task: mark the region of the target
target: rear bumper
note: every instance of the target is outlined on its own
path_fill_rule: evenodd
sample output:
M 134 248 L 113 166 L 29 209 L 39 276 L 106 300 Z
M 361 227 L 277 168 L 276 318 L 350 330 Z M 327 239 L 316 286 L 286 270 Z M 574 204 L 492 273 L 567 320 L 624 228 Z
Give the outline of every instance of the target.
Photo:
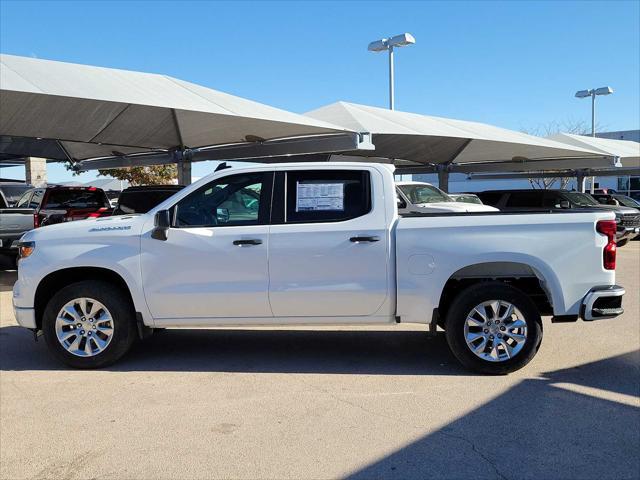
M 613 318 L 620 315 L 625 311 L 622 307 L 622 297 L 625 293 L 625 289 L 617 285 L 594 287 L 585 297 L 582 303 L 581 312 L 581 317 L 586 321 L 591 321 L 603 319 Z

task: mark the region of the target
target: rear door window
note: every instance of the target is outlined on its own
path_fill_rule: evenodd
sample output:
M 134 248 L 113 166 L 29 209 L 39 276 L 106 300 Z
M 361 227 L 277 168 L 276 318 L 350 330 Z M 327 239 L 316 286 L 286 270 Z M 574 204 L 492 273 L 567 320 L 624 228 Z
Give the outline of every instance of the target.
M 512 192 L 509 197 L 506 206 L 510 208 L 541 208 L 542 206 L 543 192 L 539 191 L 531 190 L 533 191 L 519 192 Z
M 29 201 L 32 195 L 33 191 L 28 191 L 22 195 L 16 204 L 17 209 L 18 208 L 28 208 Z
M 29 208 L 33 208 L 35 209 L 39 207 L 42 200 L 44 194 L 44 190 L 35 190 L 31 199 L 29 203 Z
M 482 192 L 477 194 L 485 205 L 496 206 L 500 201 L 503 195 L 503 192 Z
M 285 223 L 333 222 L 349 220 L 367 214 L 371 209 L 371 199 L 370 176 L 368 171 L 348 170 L 318 170 L 314 171 L 286 171 L 285 190 Z
M 49 191 L 46 203 L 43 208 L 49 209 L 66 209 L 70 208 L 75 209 L 96 208 L 109 207 L 107 198 L 102 190 L 75 190 L 53 189 Z

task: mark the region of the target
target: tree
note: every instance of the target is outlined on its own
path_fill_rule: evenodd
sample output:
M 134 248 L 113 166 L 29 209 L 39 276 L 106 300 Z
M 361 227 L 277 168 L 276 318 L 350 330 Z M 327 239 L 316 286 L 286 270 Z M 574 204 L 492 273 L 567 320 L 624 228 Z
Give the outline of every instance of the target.
M 573 120 L 570 119 L 562 121 L 553 121 L 543 125 L 539 125 L 533 129 L 521 128 L 522 133 L 544 137 L 551 136 L 560 133 L 567 133 L 581 135 L 588 135 L 591 131 L 590 125 L 583 121 L 579 120 Z M 544 178 L 528 178 L 532 188 L 545 189 L 550 189 L 558 182 L 560 188 L 565 189 L 573 177 L 546 177 Z M 596 130 L 600 129 L 600 125 L 596 125 Z
M 169 184 L 177 180 L 177 167 L 174 163 L 165 165 L 158 165 L 135 167 L 126 167 L 110 169 L 102 169 L 98 170 L 99 176 L 109 176 L 121 180 L 127 180 L 131 186 Z M 73 177 L 80 174 L 74 163 L 67 160 L 64 164 L 66 169 L 72 172 Z
M 164 165 L 158 165 L 139 167 L 133 167 L 113 169 L 103 169 L 99 170 L 99 175 L 104 176 L 110 176 L 116 179 L 128 181 L 131 186 L 165 184 L 172 183 L 177 177 L 177 168 L 175 164 L 168 164 Z

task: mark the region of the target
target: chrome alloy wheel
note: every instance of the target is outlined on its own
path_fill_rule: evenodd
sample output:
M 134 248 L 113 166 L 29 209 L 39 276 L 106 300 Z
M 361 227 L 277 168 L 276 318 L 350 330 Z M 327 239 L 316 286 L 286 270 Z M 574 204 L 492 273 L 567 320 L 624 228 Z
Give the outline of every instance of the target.
M 500 362 L 508 360 L 517 355 L 524 346 L 527 339 L 527 325 L 521 312 L 511 303 L 501 300 L 489 300 L 478 305 L 469 312 L 465 321 L 464 332 L 466 343 L 470 350 L 481 359 L 492 362 Z
M 92 357 L 104 351 L 112 340 L 114 332 L 114 324 L 111 314 L 105 306 L 94 299 L 81 297 L 70 301 L 61 308 L 55 320 L 55 330 L 58 341 L 69 353 L 81 357 Z

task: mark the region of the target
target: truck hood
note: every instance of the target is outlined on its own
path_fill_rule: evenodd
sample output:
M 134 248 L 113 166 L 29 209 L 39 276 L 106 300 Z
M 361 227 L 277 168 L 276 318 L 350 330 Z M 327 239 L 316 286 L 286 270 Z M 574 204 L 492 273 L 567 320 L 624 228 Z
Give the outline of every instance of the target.
M 478 204 L 455 202 L 435 202 L 433 203 L 427 203 L 412 205 L 418 210 L 425 213 L 434 212 L 457 212 L 461 213 L 466 212 L 485 212 L 500 211 L 496 208 L 491 206 Z
M 83 237 L 89 239 L 98 236 L 102 237 L 109 236 L 138 235 L 148 215 L 124 215 L 122 216 L 117 216 L 80 220 L 67 222 L 46 226 L 31 230 L 22 237 L 25 241 L 52 240 L 68 239 L 71 242 L 82 241 Z

